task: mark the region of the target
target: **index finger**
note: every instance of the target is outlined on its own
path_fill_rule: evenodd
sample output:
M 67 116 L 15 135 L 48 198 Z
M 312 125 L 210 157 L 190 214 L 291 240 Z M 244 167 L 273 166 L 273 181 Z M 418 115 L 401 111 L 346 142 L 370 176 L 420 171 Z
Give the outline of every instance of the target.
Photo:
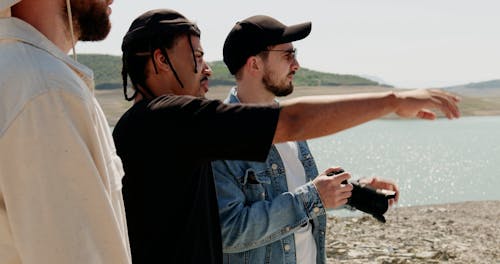
M 437 100 L 437 104 L 440 109 L 449 119 L 456 118 L 460 117 L 460 112 L 458 107 L 458 103 L 461 99 L 459 97 L 447 92 L 440 90 L 432 90 L 433 98 L 433 99 Z
M 336 185 L 340 185 L 342 182 L 346 181 L 351 178 L 351 175 L 347 172 L 342 172 L 338 174 L 334 174 L 330 175 L 330 173 L 326 175 L 332 178 L 332 184 Z

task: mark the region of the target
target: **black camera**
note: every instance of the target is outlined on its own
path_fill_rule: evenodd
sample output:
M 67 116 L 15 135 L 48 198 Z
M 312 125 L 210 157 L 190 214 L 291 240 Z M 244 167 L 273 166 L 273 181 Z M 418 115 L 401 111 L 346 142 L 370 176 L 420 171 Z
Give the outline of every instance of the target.
M 384 224 L 386 221 L 384 215 L 387 211 L 389 207 L 389 199 L 395 198 L 395 192 L 387 190 L 375 189 L 369 186 L 355 182 L 350 182 L 353 186 L 352 194 L 347 203 L 347 207 L 355 208 L 356 209 L 372 215 L 375 218 Z M 331 172 L 326 175 L 330 176 L 335 175 L 345 172 L 342 170 L 338 170 L 340 171 Z M 342 184 L 347 184 L 347 181 L 343 181 Z

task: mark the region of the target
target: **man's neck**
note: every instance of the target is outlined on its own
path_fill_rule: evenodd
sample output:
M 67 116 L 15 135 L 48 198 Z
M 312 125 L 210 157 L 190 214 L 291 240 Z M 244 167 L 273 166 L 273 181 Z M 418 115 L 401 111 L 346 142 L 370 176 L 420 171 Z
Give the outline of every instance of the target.
M 270 92 L 262 85 L 259 85 L 254 83 L 250 83 L 238 82 L 237 85 L 237 96 L 241 103 L 264 104 L 268 104 L 275 103 L 275 95 Z
M 72 39 L 68 29 L 69 19 L 62 15 L 62 7 L 61 5 L 62 1 L 42 0 L 24 0 L 13 6 L 11 10 L 12 16 L 20 19 L 31 25 L 45 36 L 65 53 L 68 53 L 72 46 Z

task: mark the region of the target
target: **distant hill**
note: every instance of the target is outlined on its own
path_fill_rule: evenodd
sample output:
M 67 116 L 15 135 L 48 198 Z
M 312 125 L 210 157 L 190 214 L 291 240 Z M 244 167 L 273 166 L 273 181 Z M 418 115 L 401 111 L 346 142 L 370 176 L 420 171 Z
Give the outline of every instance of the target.
M 500 88 L 500 79 L 496 79 L 498 80 L 493 80 L 481 82 L 476 82 L 460 85 L 455 86 L 445 87 L 447 89 L 464 88 L 483 89 Z
M 362 77 L 368 79 L 377 83 L 380 85 L 393 87 L 393 85 L 379 77 L 370 75 L 362 74 L 364 75 L 359 75 Z
M 121 56 L 106 55 L 94 54 L 78 54 L 78 61 L 92 69 L 94 71 L 94 75 L 96 87 L 96 89 L 109 89 L 122 88 L 121 66 L 122 68 Z
M 294 78 L 294 84 L 297 86 L 327 86 L 354 85 L 358 86 L 363 85 L 377 85 L 377 83 L 368 79 L 353 75 L 343 75 L 330 73 L 326 73 L 310 70 L 306 68 L 301 68 Z M 216 61 L 214 62 L 209 62 L 210 67 L 212 68 L 213 74 L 212 78 L 210 79 L 210 83 L 215 86 L 220 85 L 235 85 L 234 77 L 230 73 L 223 61 Z
M 94 54 L 80 54 L 78 57 L 79 62 L 91 68 L 94 72 L 96 89 L 113 89 L 122 87 L 121 68 L 121 56 Z M 298 86 L 368 86 L 377 85 L 378 83 L 362 77 L 354 75 L 345 75 L 320 72 L 304 68 L 302 68 L 297 73 L 294 79 L 294 84 Z M 208 62 L 212 69 L 213 74 L 210 80 L 210 86 L 231 86 L 235 84 L 234 78 L 229 72 L 225 64 L 221 61 Z
M 121 89 L 116 89 L 122 87 L 121 70 L 121 56 L 94 54 L 79 54 L 78 60 L 89 67 L 94 71 L 96 86 L 96 96 L 101 104 L 110 124 L 114 125 L 120 116 L 132 103 L 124 100 Z M 304 68 L 297 72 L 294 80 L 296 88 L 292 96 L 331 94 L 339 94 L 365 92 L 373 92 L 396 88 L 386 85 L 378 85 L 378 83 L 356 75 L 344 75 L 320 72 Z M 484 82 L 480 82 L 441 88 L 456 93 L 461 96 L 462 100 L 460 104 L 461 113 L 465 116 L 496 115 L 500 115 L 500 80 L 492 80 Z M 214 72 L 210 82 L 210 90 L 207 97 L 214 99 L 223 99 L 227 94 L 228 87 L 235 84 L 234 79 L 222 61 L 208 62 Z
M 378 83 L 365 78 L 354 75 L 344 75 L 331 73 L 327 73 L 310 70 L 306 68 L 301 68 L 296 74 L 294 80 L 295 86 L 348 86 L 352 85 L 359 86 L 367 86 L 378 85 Z
M 491 80 L 482 82 L 475 82 L 461 85 L 446 87 L 442 88 L 459 94 L 476 97 L 493 96 L 500 96 L 500 78 L 495 80 Z

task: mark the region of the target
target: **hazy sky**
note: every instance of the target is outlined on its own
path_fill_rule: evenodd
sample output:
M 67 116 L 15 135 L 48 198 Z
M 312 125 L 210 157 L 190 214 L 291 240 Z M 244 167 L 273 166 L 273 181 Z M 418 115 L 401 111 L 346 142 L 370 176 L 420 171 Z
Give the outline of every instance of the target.
M 120 47 L 122 38 L 133 19 L 149 9 L 162 8 L 174 9 L 197 22 L 202 32 L 201 42 L 206 54 L 206 61 L 222 60 L 222 47 L 225 37 L 236 21 L 258 14 L 270 15 L 286 24 L 295 24 L 307 21 L 312 21 L 312 32 L 306 39 L 293 43 L 298 49 L 298 58 L 301 66 L 314 70 L 335 73 L 374 76 L 398 87 L 407 88 L 437 87 L 496 79 L 500 79 L 500 0 L 308 0 L 254 0 L 250 1 L 224 0 L 180 0 L 176 1 L 158 0 L 113 0 L 111 20 L 113 25 L 111 32 L 107 39 L 101 42 L 77 44 L 77 53 L 92 53 L 121 55 Z

